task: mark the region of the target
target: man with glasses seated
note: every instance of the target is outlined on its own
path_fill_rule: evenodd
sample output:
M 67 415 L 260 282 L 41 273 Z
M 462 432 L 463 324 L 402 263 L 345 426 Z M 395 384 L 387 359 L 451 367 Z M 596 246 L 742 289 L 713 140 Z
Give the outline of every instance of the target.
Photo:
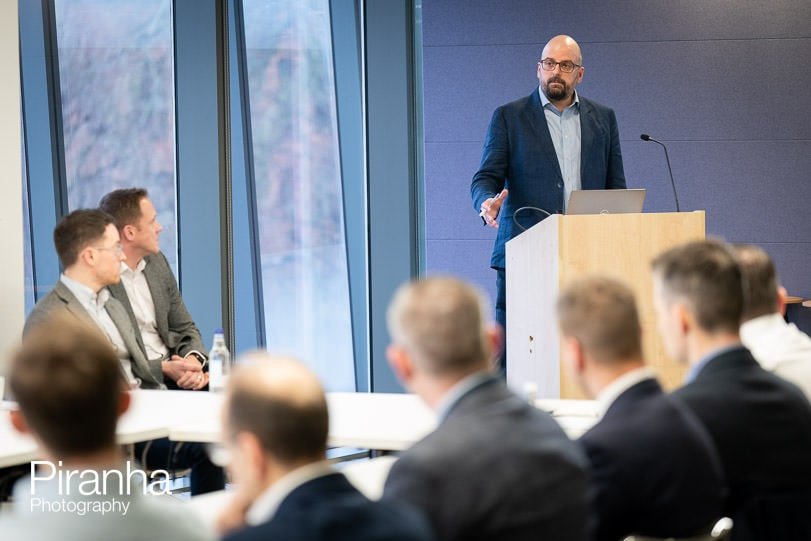
M 535 71 L 540 84 L 530 95 L 497 108 L 492 117 L 485 140 L 480 168 L 472 179 L 471 192 L 474 207 L 485 224 L 498 229 L 490 264 L 497 272 L 496 320 L 506 328 L 505 243 L 521 231 L 513 224 L 513 213 L 519 208 L 532 206 L 551 214 L 564 212 L 571 191 L 585 189 L 613 189 L 626 187 L 616 118 L 613 110 L 579 95 L 575 89 L 583 78 L 585 69 L 579 45 L 571 37 L 560 35 L 547 42 Z M 527 229 L 547 216 L 543 212 L 527 211 L 519 215 L 520 221 Z M 502 370 L 506 369 L 506 359 L 502 358 Z
M 139 330 L 135 327 L 121 302 L 110 296 L 107 287 L 120 281 L 120 266 L 124 258 L 118 231 L 111 216 L 99 210 L 83 209 L 74 211 L 60 220 L 54 231 L 54 244 L 64 271 L 53 290 L 36 304 L 26 321 L 24 333 L 28 334 L 33 328 L 43 323 L 53 314 L 64 313 L 98 326 L 110 340 L 120 364 L 122 374 L 131 386 L 147 389 L 166 389 L 163 381 L 165 372 L 160 358 L 148 358 Z M 136 454 L 143 459 L 146 467 L 153 469 L 183 469 L 191 467 L 191 490 L 193 495 L 224 489 L 224 472 L 210 462 L 201 444 L 191 443 L 175 446 L 165 439 L 136 445 Z

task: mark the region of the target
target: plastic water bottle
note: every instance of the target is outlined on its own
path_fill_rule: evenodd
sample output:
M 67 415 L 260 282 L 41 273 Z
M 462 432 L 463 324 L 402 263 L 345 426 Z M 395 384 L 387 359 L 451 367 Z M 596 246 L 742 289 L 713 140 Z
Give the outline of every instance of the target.
M 231 367 L 231 360 L 230 353 L 226 346 L 224 336 L 224 332 L 222 328 L 215 330 L 212 348 L 209 354 L 209 390 L 212 392 L 220 392 L 225 388 Z

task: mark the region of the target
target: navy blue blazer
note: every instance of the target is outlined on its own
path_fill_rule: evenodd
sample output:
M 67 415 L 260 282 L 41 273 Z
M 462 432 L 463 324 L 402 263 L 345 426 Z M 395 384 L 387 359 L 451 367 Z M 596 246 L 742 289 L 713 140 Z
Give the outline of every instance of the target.
M 471 192 L 474 208 L 478 212 L 483 201 L 498 194 L 505 186 L 510 192 L 501 209 L 498 232 L 491 260 L 492 268 L 505 268 L 505 243 L 522 231 L 513 225 L 512 216 L 516 209 L 526 206 L 539 207 L 551 213 L 562 213 L 564 206 L 564 190 L 563 179 L 537 87 L 530 95 L 497 108 L 493 114 L 486 136 L 480 168 L 472 179 Z M 581 131 L 581 184 L 583 189 L 610 189 L 626 187 L 616 118 L 614 110 L 579 96 Z M 542 220 L 546 215 L 526 211 L 519 216 L 521 224 L 527 228 Z
M 697 416 L 707 428 L 718 450 L 730 489 L 724 512 L 735 521 L 732 539 L 811 539 L 811 511 L 807 504 L 794 506 L 790 501 L 795 493 L 805 503 L 811 495 L 811 405 L 799 388 L 762 368 L 746 348 L 740 347 L 725 352 L 709 361 L 692 382 L 674 392 Z M 780 535 L 772 527 L 791 524 L 795 533 Z M 775 497 L 779 505 L 769 505 Z
M 364 497 L 341 473 L 334 473 L 310 481 L 296 488 L 283 501 L 270 521 L 257 526 L 248 527 L 225 537 L 225 541 L 260 541 L 271 540 L 298 541 L 432 541 L 433 537 L 425 518 L 414 509 L 389 503 L 373 502 Z
M 662 538 L 691 536 L 706 530 L 721 516 L 726 487 L 719 458 L 708 433 L 691 411 L 676 398 L 665 395 L 656 379 L 647 379 L 629 388 L 614 401 L 600 422 L 579 439 L 590 462 L 592 499 L 596 522 L 593 538 L 600 541 L 615 541 L 631 534 Z

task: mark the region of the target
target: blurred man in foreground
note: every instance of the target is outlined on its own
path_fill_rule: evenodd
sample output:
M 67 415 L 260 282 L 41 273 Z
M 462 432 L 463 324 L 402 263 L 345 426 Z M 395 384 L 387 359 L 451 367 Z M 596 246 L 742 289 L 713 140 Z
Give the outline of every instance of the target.
M 547 541 L 587 539 L 589 513 L 584 455 L 549 415 L 533 407 L 509 391 L 503 381 L 492 373 L 492 360 L 500 347 L 500 333 L 489 317 L 483 296 L 470 286 L 452 278 L 431 278 L 404 285 L 396 294 L 388 310 L 388 323 L 392 341 L 387 352 L 393 370 L 403 384 L 422 398 L 439 415 L 439 428 L 404 453 L 392 468 L 385 485 L 383 500 L 406 502 L 425 511 L 439 540 L 450 541 L 467 539 L 521 541 L 543 539 Z
M 244 541 L 274 539 L 293 541 L 426 541 L 433 539 L 425 520 L 413 510 L 390 504 L 370 501 L 351 485 L 344 475 L 333 470 L 326 460 L 328 413 L 324 392 L 315 375 L 299 363 L 288 359 L 274 358 L 264 353 L 256 353 L 245 360 L 229 381 L 224 417 L 224 435 L 233 457 L 232 472 L 236 488 L 232 502 L 219 519 L 219 526 L 228 541 Z
M 9 373 L 9 385 L 20 409 L 11 413 L 12 424 L 21 432 L 30 433 L 38 442 L 44 459 L 35 462 L 39 468 L 17 484 L 11 515 L 0 514 L 0 538 L 5 541 L 117 539 L 144 540 L 162 539 L 183 540 L 204 540 L 210 537 L 180 503 L 164 493 L 166 486 L 157 484 L 167 477 L 156 471 L 150 478 L 127 462 L 115 440 L 117 419 L 129 408 L 130 399 L 115 353 L 106 338 L 96 328 L 66 315 L 57 315 L 46 320 L 26 336 L 22 347 L 13 357 Z
M 632 534 L 658 538 L 689 537 L 708 532 L 720 517 L 725 490 L 721 464 L 709 435 L 694 414 L 678 400 L 664 393 L 653 371 L 644 364 L 640 321 L 633 293 L 626 285 L 612 278 L 592 276 L 570 283 L 561 293 L 557 306 L 566 366 L 588 395 L 597 401 L 602 419 L 579 439 L 591 464 L 592 503 L 597 517 L 594 540 L 616 541 Z
M 708 430 L 719 453 L 729 486 L 729 495 L 725 503 L 725 514 L 734 520 L 733 540 L 766 539 L 770 541 L 811 539 L 811 460 L 811 405 L 796 386 L 763 369 L 741 342 L 739 333 L 744 307 L 742 275 L 733 248 L 719 241 L 703 240 L 676 246 L 653 260 L 654 305 L 659 329 L 670 357 L 690 366 L 684 386 L 673 393 L 696 414 Z
M 765 251 L 755 245 L 743 245 L 735 247 L 743 275 L 747 294 L 744 318 L 740 331 L 742 343 L 750 350 L 757 361 L 764 367 L 798 386 L 811 400 L 811 337 L 799 330 L 796 325 L 787 322 L 784 318 L 787 294 L 785 288 L 779 285 L 775 268 L 771 259 Z

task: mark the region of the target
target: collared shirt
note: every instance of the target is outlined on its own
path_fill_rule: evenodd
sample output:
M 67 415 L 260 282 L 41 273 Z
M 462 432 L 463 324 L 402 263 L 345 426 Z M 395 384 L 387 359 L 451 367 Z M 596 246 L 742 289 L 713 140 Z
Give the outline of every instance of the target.
M 59 279 L 71 292 L 85 309 L 93 320 L 108 338 L 114 349 L 129 384 L 134 386 L 138 383 L 132 372 L 131 359 L 129 352 L 119 330 L 105 309 L 105 305 L 111 295 L 105 287 L 97 293 L 90 288 L 62 274 Z
M 157 331 L 154 303 L 149 286 L 143 273 L 146 263 L 146 259 L 141 259 L 135 269 L 131 269 L 125 262 L 121 262 L 121 270 L 120 274 L 122 283 L 125 289 L 134 313 L 144 344 L 148 359 L 165 358 L 168 354 L 168 349 Z
M 792 323 L 787 323 L 779 313 L 774 313 L 761 316 L 743 323 L 740 329 L 741 340 L 760 364 L 766 369 L 774 372 L 778 375 L 800 387 L 811 400 L 811 338 L 800 330 Z
M 732 345 L 719 347 L 707 353 L 696 363 L 691 366 L 685 378 L 684 383 L 688 384 L 694 381 L 703 368 L 713 359 L 725 353 L 742 347 L 741 343 Z
M 298 468 L 288 473 L 274 483 L 258 496 L 246 513 L 246 523 L 255 526 L 272 520 L 281 503 L 297 488 L 308 482 L 335 472 L 327 461 L 318 461 Z
M 596 400 L 599 417 L 602 418 L 616 399 L 626 391 L 635 385 L 647 379 L 652 379 L 656 377 L 655 372 L 647 366 L 643 366 L 627 372 L 613 381 L 597 394 Z
M 575 90 L 573 103 L 561 112 L 556 106 L 551 103 L 539 86 L 538 90 L 552 141 L 554 146 L 564 183 L 564 211 L 572 191 L 581 189 L 581 131 L 579 98 Z
M 482 372 L 478 372 L 464 378 L 455 384 L 441 399 L 436 409 L 438 421 L 441 423 L 447 416 L 451 410 L 463 397 L 476 388 L 489 381 L 494 377 L 490 374 Z

